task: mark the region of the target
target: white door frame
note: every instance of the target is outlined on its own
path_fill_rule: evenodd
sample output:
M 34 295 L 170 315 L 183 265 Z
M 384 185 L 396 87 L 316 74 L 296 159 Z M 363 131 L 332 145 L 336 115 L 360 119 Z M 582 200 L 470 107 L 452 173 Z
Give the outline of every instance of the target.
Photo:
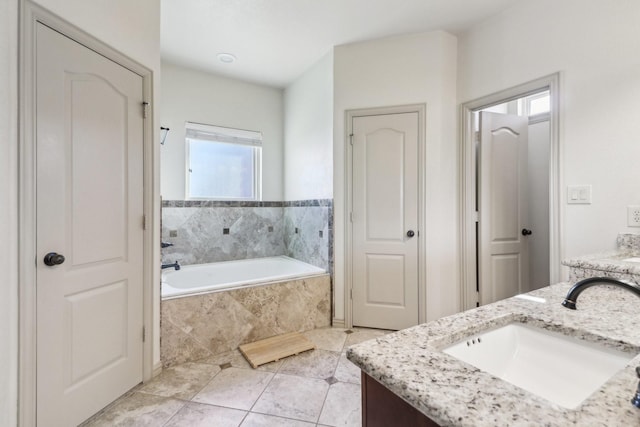
M 35 30 L 39 22 L 69 37 L 90 49 L 143 77 L 143 98 L 152 106 L 152 71 L 139 64 L 71 24 L 27 0 L 22 0 L 21 5 L 21 25 L 19 45 L 21 79 L 19 90 L 20 115 L 19 122 L 19 194 L 18 199 L 19 221 L 19 346 L 18 399 L 19 403 L 18 426 L 36 426 L 36 316 L 37 312 L 36 297 L 36 197 L 35 136 L 35 62 L 36 46 Z M 154 177 L 153 115 L 149 114 L 144 121 L 144 212 L 147 225 L 144 232 L 143 291 L 143 318 L 146 334 L 146 338 L 143 344 L 143 379 L 148 381 L 153 375 L 153 337 L 159 332 L 154 330 L 153 278 L 154 274 L 154 234 L 152 224 L 156 223 L 155 199 L 153 188 Z
M 561 281 L 561 262 L 563 255 L 561 192 L 562 187 L 559 106 L 560 73 L 555 73 L 502 91 L 461 104 L 460 132 L 461 136 L 460 179 L 460 209 L 461 284 L 461 310 L 475 308 L 478 297 L 476 289 L 477 277 L 476 218 L 476 169 L 474 143 L 474 131 L 472 127 L 473 112 L 529 95 L 546 89 L 550 91 L 551 106 L 550 121 L 550 186 L 549 191 L 550 269 L 550 284 Z
M 345 292 L 344 296 L 345 306 L 345 327 L 350 329 L 353 325 L 353 303 L 352 299 L 353 279 L 353 228 L 351 220 L 351 213 L 353 209 L 353 200 L 352 196 L 353 186 L 352 168 L 353 162 L 353 152 L 351 143 L 353 118 L 380 115 L 407 113 L 418 113 L 418 119 L 418 232 L 420 237 L 418 241 L 418 299 L 419 323 L 426 322 L 426 222 L 425 218 L 426 182 L 426 143 L 425 138 L 426 104 L 407 105 L 349 110 L 345 111 L 345 175 L 346 179 L 345 204 L 346 208 L 344 220 L 345 228 Z

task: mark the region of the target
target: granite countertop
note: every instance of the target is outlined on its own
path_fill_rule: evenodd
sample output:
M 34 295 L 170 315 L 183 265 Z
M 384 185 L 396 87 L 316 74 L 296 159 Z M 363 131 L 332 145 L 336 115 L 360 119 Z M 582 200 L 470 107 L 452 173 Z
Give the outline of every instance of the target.
M 438 350 L 470 335 L 515 321 L 529 323 L 541 328 L 566 334 L 614 348 L 640 353 L 640 298 L 620 289 L 607 286 L 596 286 L 584 291 L 577 302 L 578 310 L 568 310 L 560 305 L 569 288 L 569 283 L 560 283 L 527 294 L 545 300 L 541 302 L 515 297 L 390 334 L 349 348 L 346 356 L 369 375 L 441 426 L 533 426 L 640 426 L 640 410 L 629 404 L 639 382 L 634 369 L 640 364 L 640 354 L 631 360 L 625 367 L 575 409 L 567 409 L 495 377 Z
M 640 261 L 640 257 L 636 251 L 624 250 L 617 250 L 619 251 L 608 252 L 576 257 L 563 261 L 562 264 L 569 267 L 588 269 L 621 274 L 640 275 L 640 262 L 634 262 L 624 261 L 627 259 L 636 259 Z

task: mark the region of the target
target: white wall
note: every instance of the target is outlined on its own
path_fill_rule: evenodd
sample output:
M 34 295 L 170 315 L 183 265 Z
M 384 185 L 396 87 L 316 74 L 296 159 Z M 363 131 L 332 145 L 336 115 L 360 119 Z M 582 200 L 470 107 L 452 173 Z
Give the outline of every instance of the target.
M 17 56 L 18 0 L 0 1 L 0 141 L 0 222 L 3 228 L 2 232 L 5 239 L 0 247 L 0 267 L 3 296 L 0 300 L 0 343 L 0 426 L 16 425 L 17 351 L 17 314 L 18 308 L 17 295 L 18 291 L 17 270 L 18 239 L 17 194 L 18 147 L 17 130 Z M 160 21 L 160 0 L 142 0 L 134 2 L 127 0 L 107 0 L 88 2 L 81 0 L 38 0 L 37 3 L 152 70 L 155 79 L 159 79 L 160 63 L 159 29 Z M 155 338 L 154 360 L 159 362 L 159 335 Z M 154 277 L 154 283 L 159 283 L 159 277 Z M 160 194 L 157 184 L 154 193 Z M 159 330 L 159 317 L 155 325 Z M 154 100 L 159 93 L 154 90 Z M 159 250 L 154 259 L 159 259 Z M 153 157 L 159 159 L 157 151 Z M 22 287 L 33 284 L 22 283 Z M 159 292 L 155 300 L 159 302 Z
M 334 243 L 335 263 L 335 319 L 344 319 L 345 199 L 345 110 L 351 109 L 421 103 L 426 103 L 426 193 L 426 212 L 427 230 L 421 230 L 426 242 L 427 293 L 426 298 L 427 318 L 431 320 L 458 311 L 459 303 L 457 144 L 456 137 L 456 38 L 447 33 L 438 31 L 334 47 L 334 167 L 335 239 Z
M 284 200 L 328 199 L 333 197 L 333 49 L 285 89 L 285 106 L 284 147 Z
M 0 232 L 3 237 L 0 247 L 0 281 L 3 291 L 0 300 L 0 360 L 0 426 L 15 426 L 17 421 L 18 319 L 18 264 L 17 255 L 18 251 L 17 226 L 18 219 L 17 204 L 17 58 L 18 0 L 0 1 Z
M 281 89 L 258 85 L 194 70 L 163 62 L 162 67 L 162 101 L 159 126 L 170 127 L 164 146 L 161 149 L 161 192 L 164 200 L 180 200 L 185 198 L 185 122 L 187 121 L 263 132 L 262 167 L 262 198 L 266 201 L 283 201 L 283 93 Z
M 479 25 L 459 38 L 458 87 L 458 101 L 464 102 L 556 72 L 561 71 L 560 142 L 563 158 L 561 165 L 563 176 L 563 202 L 566 202 L 566 185 L 592 184 L 593 188 L 593 205 L 562 205 L 564 237 L 563 256 L 568 257 L 614 249 L 618 231 L 640 232 L 639 228 L 626 227 L 626 205 L 640 203 L 640 169 L 637 165 L 640 154 L 640 103 L 640 24 L 640 2 L 623 0 L 538 0 L 534 2 L 521 2 L 499 15 Z

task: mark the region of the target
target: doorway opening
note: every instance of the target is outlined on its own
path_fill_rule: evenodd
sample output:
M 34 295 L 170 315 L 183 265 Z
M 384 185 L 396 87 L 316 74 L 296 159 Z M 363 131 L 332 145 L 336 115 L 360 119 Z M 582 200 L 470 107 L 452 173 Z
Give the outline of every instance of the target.
M 467 309 L 542 287 L 560 280 L 561 241 L 559 200 L 560 186 L 558 132 L 558 73 L 523 85 L 466 103 L 462 107 L 462 167 L 461 212 L 462 308 Z

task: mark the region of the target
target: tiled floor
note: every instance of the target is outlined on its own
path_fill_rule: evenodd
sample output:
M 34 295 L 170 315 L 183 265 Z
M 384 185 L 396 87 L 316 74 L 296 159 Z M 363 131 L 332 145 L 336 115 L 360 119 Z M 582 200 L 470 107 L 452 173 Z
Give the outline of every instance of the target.
M 252 369 L 237 350 L 198 361 L 166 369 L 155 379 L 134 389 L 86 422 L 82 427 L 111 426 L 175 426 L 258 427 L 275 426 L 292 427 L 315 426 L 361 426 L 360 370 L 346 359 L 345 352 L 348 346 L 383 335 L 386 331 L 356 328 L 348 330 L 333 327 L 305 332 L 306 336 L 317 345 L 315 350 Z

